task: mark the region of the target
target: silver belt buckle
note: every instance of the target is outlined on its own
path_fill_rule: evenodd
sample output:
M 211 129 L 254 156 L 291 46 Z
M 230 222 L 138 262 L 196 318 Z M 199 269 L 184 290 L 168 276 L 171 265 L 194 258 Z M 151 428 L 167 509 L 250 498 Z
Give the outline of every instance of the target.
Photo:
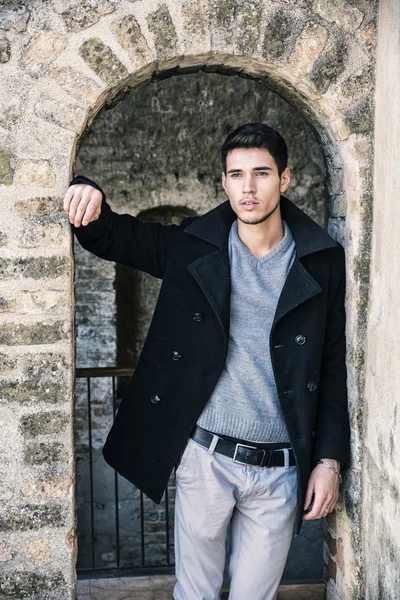
M 248 445 L 237 443 L 236 446 L 234 455 L 232 461 L 238 464 L 249 465 L 249 463 L 237 460 L 236 461 L 236 457 L 238 450 L 239 446 L 240 447 L 258 450 L 262 450 L 263 454 L 263 456 L 261 460 L 261 464 L 265 457 L 265 450 L 263 449 L 259 449 L 256 447 Z

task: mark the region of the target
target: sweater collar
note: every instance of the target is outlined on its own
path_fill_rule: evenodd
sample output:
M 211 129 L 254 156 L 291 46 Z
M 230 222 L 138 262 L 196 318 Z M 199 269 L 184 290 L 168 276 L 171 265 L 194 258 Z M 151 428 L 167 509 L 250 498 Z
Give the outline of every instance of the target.
M 281 218 L 286 221 L 292 233 L 296 246 L 297 257 L 300 258 L 309 254 L 330 248 L 337 247 L 338 243 L 321 227 L 302 210 L 286 197 L 281 196 L 280 200 Z M 233 221 L 237 218 L 235 213 L 231 208 L 229 200 L 227 200 L 210 211 L 201 216 L 185 228 L 186 232 L 221 248 L 227 242 L 231 225 Z

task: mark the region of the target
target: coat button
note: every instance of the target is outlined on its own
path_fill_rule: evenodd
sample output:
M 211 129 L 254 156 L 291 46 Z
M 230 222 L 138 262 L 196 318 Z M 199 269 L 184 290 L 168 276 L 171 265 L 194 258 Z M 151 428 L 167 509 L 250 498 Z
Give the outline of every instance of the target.
M 203 319 L 203 315 L 201 313 L 197 312 L 193 314 L 193 320 L 195 320 L 197 322 L 201 322 Z
M 154 404 L 158 404 L 156 403 L 160 402 L 161 398 L 157 395 L 153 395 L 151 398 L 151 402 Z
M 317 387 L 316 383 L 314 381 L 310 381 L 309 383 L 308 381 L 307 387 L 309 391 L 315 391 Z
M 178 351 L 174 350 L 176 351 L 173 351 L 172 356 L 174 361 L 176 361 L 180 360 L 182 356 L 181 355 Z
M 311 435 L 314 439 L 315 437 L 315 432 L 314 428 L 311 432 Z
M 304 335 L 300 334 L 296 336 L 295 341 L 297 344 L 302 345 L 306 342 L 306 337 Z

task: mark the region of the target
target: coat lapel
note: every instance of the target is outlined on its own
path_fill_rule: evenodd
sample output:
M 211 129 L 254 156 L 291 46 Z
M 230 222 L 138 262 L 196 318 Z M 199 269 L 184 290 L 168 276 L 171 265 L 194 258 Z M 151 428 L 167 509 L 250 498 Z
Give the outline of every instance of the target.
M 230 310 L 231 276 L 228 249 L 228 239 L 230 228 L 236 216 L 228 200 L 189 224 L 185 231 L 213 245 L 215 249 L 188 265 L 189 270 L 206 296 L 218 318 L 226 338 L 228 340 Z M 281 217 L 287 222 L 295 241 L 296 247 L 296 257 L 289 272 L 279 299 L 274 320 L 274 324 L 299 305 L 323 291 L 321 287 L 302 264 L 301 259 L 309 254 L 337 246 L 337 242 L 303 211 L 285 197 L 281 195 Z

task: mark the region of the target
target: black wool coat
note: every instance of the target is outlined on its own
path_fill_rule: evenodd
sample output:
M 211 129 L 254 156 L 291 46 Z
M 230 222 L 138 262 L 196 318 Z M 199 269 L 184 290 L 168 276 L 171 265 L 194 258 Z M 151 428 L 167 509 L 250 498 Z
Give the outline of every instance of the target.
M 156 502 L 160 502 L 171 472 L 219 377 L 227 355 L 229 334 L 231 281 L 227 242 L 230 227 L 236 216 L 227 200 L 201 217 L 186 218 L 180 225 L 165 226 L 157 223 L 141 223 L 136 217 L 114 213 L 107 203 L 104 193 L 100 218 L 86 226 L 72 227 L 77 239 L 84 248 L 100 257 L 144 271 L 163 280 L 158 300 L 145 343 L 136 368 L 103 448 L 103 455 L 107 463 Z M 296 256 L 280 295 L 269 339 L 265 339 L 265 353 L 270 352 L 279 399 L 295 455 L 298 477 L 297 511 L 294 530 L 297 535 L 302 525 L 303 507 L 308 479 L 315 462 L 322 457 L 340 460 L 343 468 L 348 465 L 350 432 L 347 399 L 345 351 L 345 259 L 343 247 L 293 203 L 281 196 L 281 215 L 290 227 L 296 246 Z M 102 191 L 94 181 L 79 175 L 71 183 L 89 183 Z

